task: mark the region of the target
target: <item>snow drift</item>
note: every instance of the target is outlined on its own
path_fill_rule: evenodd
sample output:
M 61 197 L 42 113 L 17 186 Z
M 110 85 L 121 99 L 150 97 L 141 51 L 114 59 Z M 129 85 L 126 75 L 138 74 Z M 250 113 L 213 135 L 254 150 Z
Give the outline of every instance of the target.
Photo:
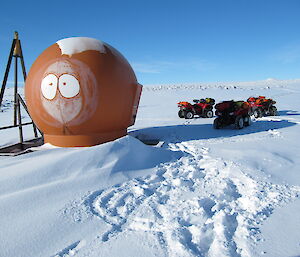
M 130 128 L 129 136 L 99 146 L 84 148 L 57 148 L 45 145 L 31 153 L 15 157 L 0 157 L 0 256 L 184 256 L 296 256 L 300 254 L 299 238 L 300 234 L 299 213 L 300 176 L 299 171 L 300 164 L 299 139 L 300 109 L 298 104 L 300 95 L 300 80 L 284 81 L 270 79 L 265 81 L 255 82 L 157 86 L 145 87 L 135 126 Z M 253 125 L 238 131 L 230 127 L 219 130 L 212 129 L 213 119 L 182 120 L 177 117 L 177 102 L 183 100 L 190 101 L 197 98 L 212 97 L 218 101 L 247 99 L 251 95 L 265 95 L 276 100 L 280 116 L 253 119 Z M 0 113 L 2 121 L 8 123 L 12 113 L 12 107 L 9 89 L 6 96 L 5 109 Z M 17 140 L 14 130 L 2 132 L 0 141 L 2 146 Z M 134 137 L 145 139 L 158 139 L 164 142 L 160 147 L 146 146 Z M 31 136 L 29 127 L 26 132 L 27 137 Z

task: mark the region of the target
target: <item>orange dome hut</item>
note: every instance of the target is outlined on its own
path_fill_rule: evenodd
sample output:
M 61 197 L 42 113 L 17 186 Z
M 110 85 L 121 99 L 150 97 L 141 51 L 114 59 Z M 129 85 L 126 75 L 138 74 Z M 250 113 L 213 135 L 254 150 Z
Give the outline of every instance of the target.
M 127 128 L 134 124 L 142 87 L 137 81 L 135 74 L 127 60 L 115 49 L 108 44 L 92 38 L 76 37 L 60 40 L 46 49 L 34 62 L 29 72 L 25 85 L 25 99 L 32 119 L 44 134 L 45 143 L 50 143 L 57 146 L 66 147 L 90 146 L 114 140 L 127 134 Z

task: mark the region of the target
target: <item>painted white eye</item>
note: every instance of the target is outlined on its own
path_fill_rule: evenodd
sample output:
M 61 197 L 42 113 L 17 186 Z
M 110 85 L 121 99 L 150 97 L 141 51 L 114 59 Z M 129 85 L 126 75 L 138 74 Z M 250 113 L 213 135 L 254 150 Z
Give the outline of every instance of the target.
M 56 94 L 57 89 L 58 79 L 54 74 L 49 74 L 42 80 L 41 85 L 41 89 L 42 93 L 45 98 L 50 100 L 54 99 L 54 98 Z
M 68 74 L 63 74 L 59 79 L 59 90 L 62 96 L 67 97 L 65 98 L 70 98 L 74 97 L 79 93 L 80 89 L 79 81 L 73 76 Z

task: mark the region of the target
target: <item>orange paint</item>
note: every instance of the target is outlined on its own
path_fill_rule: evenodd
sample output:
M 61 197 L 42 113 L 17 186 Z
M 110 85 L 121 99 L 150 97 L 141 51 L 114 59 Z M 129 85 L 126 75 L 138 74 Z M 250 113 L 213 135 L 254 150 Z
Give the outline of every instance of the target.
M 44 51 L 37 59 L 32 66 L 27 77 L 25 87 L 25 96 L 28 109 L 32 118 L 44 135 L 45 142 L 58 146 L 70 147 L 81 146 L 91 146 L 110 141 L 123 136 L 127 134 L 127 128 L 134 124 L 142 87 L 137 81 L 134 73 L 128 62 L 117 50 L 105 43 L 101 46 L 106 51 L 91 50 L 77 51 L 71 55 L 63 54 L 59 44 L 55 43 Z M 75 43 L 81 43 L 80 38 L 75 38 Z M 87 38 L 82 38 L 87 41 Z

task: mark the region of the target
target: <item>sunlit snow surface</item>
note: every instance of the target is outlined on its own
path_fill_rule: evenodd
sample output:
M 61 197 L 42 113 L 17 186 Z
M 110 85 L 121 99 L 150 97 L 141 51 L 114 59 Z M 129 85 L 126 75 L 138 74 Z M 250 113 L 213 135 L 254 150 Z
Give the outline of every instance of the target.
M 84 148 L 58 148 L 47 145 L 41 147 L 32 153 L 15 157 L 0 157 L 0 256 L 181 256 L 300 256 L 300 201 L 298 197 L 300 193 L 300 106 L 300 80 L 282 81 L 270 79 L 256 82 L 191 84 L 187 85 L 144 86 L 136 124 L 129 131 L 129 136 L 99 146 Z M 238 100 L 262 94 L 277 101 L 279 116 L 261 118 L 253 121 L 252 126 L 239 130 L 229 127 L 217 131 L 212 128 L 213 119 L 200 118 L 188 120 L 178 118 L 177 102 L 209 97 L 217 101 L 234 99 Z M 13 114 L 12 89 L 8 89 L 5 96 L 5 103 L 1 113 L 1 125 L 9 125 Z M 18 141 L 18 130 L 1 131 L 1 146 Z M 165 143 L 160 147 L 146 146 L 134 137 L 145 139 L 158 139 Z M 28 139 L 33 136 L 29 126 L 24 133 Z

